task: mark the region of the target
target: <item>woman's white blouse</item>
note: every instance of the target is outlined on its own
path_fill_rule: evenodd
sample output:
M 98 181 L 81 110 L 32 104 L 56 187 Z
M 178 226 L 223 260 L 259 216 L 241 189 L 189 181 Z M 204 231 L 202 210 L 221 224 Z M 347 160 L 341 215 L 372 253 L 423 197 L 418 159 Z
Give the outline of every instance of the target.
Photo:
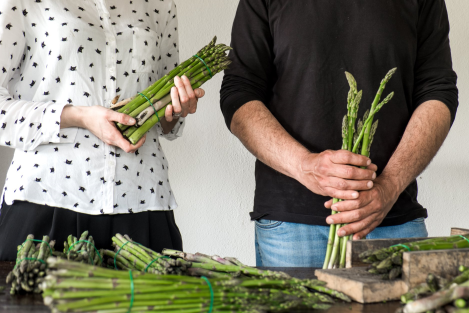
M 118 94 L 123 98 L 131 97 L 177 66 L 179 56 L 176 6 L 172 0 L 0 0 L 0 144 L 16 149 L 7 177 L 3 195 L 7 204 L 20 200 L 64 208 L 88 214 L 105 214 L 134 213 L 150 210 L 171 210 L 177 207 L 168 179 L 168 163 L 159 143 L 159 136 L 163 136 L 160 124 L 148 132 L 146 142 L 136 153 L 128 154 L 120 149 L 105 144 L 86 129 L 76 128 L 60 129 L 60 117 L 64 105 L 88 106 L 99 105 L 109 107 L 111 100 Z M 164 137 L 172 140 L 181 135 L 184 122 L 182 118 L 172 132 Z

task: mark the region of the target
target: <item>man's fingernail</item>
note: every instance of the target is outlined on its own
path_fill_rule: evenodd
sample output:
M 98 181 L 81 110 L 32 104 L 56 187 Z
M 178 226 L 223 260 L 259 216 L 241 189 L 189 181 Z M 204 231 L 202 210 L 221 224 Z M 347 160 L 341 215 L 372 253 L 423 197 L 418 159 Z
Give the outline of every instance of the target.
M 367 162 L 367 166 L 369 166 L 371 164 L 371 160 L 368 160 Z
M 331 218 L 327 218 L 326 221 L 328 224 L 334 224 L 334 220 Z
M 358 198 L 359 195 L 358 192 L 353 192 L 352 195 L 353 198 Z
M 335 205 L 331 207 L 332 210 L 337 211 L 338 211 L 337 205 L 336 207 Z
M 372 176 L 372 179 L 375 179 L 376 177 L 376 172 L 374 172 Z
M 369 188 L 372 188 L 373 184 L 372 180 L 371 182 L 370 180 L 367 184 L 368 189 Z
M 136 122 L 137 121 L 133 118 L 130 118 L 129 121 L 130 124 L 135 124 Z
M 339 230 L 338 233 L 339 236 L 342 237 L 346 235 L 346 232 L 343 230 Z

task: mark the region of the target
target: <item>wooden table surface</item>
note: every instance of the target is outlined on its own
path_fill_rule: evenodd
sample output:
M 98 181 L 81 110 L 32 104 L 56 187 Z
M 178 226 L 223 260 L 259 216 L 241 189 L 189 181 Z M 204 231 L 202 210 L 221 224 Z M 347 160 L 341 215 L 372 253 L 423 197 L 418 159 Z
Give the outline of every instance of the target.
M 7 275 L 14 265 L 14 262 L 0 262 L 0 286 L 6 286 L 4 293 L 0 293 L 0 312 L 25 313 L 33 312 L 46 313 L 50 313 L 49 309 L 42 304 L 42 295 L 19 295 L 11 296 L 9 293 L 9 286 L 6 285 L 5 280 Z M 338 304 L 325 311 L 315 311 L 313 312 L 336 313 L 395 313 L 400 304 L 397 302 L 390 302 L 386 303 L 382 303 L 362 305 L 358 303 Z M 314 269 L 308 268 L 275 268 L 274 270 L 284 271 L 294 277 L 301 278 L 315 278 L 314 273 Z

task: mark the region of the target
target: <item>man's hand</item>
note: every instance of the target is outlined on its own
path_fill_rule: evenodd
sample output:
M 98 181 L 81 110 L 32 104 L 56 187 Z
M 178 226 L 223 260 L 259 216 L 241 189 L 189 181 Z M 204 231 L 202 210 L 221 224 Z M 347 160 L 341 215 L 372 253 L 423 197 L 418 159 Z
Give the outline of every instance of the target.
M 125 152 L 130 153 L 134 152 L 143 145 L 146 139 L 146 135 L 140 139 L 136 145 L 132 145 L 129 141 L 124 138 L 115 125 L 115 122 L 130 126 L 135 124 L 136 121 L 128 115 L 116 112 L 101 106 L 84 107 L 80 106 L 65 106 L 62 112 L 61 119 L 61 128 L 74 127 L 78 127 L 87 129 L 100 139 L 107 144 L 121 148 Z
M 390 182 L 390 180 L 380 176 L 374 182 L 374 187 L 370 190 L 360 192 L 358 199 L 339 202 L 332 205 L 332 200 L 326 202 L 325 207 L 342 213 L 329 216 L 325 221 L 329 224 L 349 224 L 337 230 L 340 237 L 354 234 L 353 240 L 363 239 L 378 226 L 379 226 L 397 200 L 400 193 L 397 189 L 395 184 Z
M 338 236 L 354 234 L 354 239 L 364 238 L 381 223 L 400 195 L 411 182 L 425 169 L 440 147 L 447 135 L 450 127 L 451 117 L 448 107 L 440 101 L 432 100 L 422 104 L 414 111 L 401 140 L 397 148 L 381 174 L 374 182 L 374 187 L 368 191 L 361 191 L 358 199 L 350 201 L 345 201 L 335 204 L 331 209 L 342 212 L 328 217 L 326 221 L 330 224 L 351 223 L 338 230 Z M 331 200 L 325 203 L 326 208 L 331 208 L 332 204 Z
M 358 191 L 370 190 L 373 186 L 373 181 L 376 177 L 377 166 L 371 163 L 369 158 L 344 150 L 334 151 L 328 150 L 318 154 L 309 154 L 301 161 L 298 181 L 316 194 L 347 200 L 352 199 L 357 199 L 359 195 Z M 365 170 L 360 167 L 367 167 Z

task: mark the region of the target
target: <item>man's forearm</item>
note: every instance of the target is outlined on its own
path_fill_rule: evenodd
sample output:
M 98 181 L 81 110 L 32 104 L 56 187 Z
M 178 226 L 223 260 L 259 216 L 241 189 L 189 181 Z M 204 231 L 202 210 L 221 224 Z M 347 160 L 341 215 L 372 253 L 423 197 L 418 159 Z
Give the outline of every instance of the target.
M 253 155 L 265 164 L 283 174 L 293 178 L 297 177 L 300 170 L 299 167 L 303 158 L 310 154 L 308 150 L 292 137 L 282 126 L 261 101 L 252 101 L 242 106 L 234 115 L 231 124 L 231 130 L 240 140 Z
M 401 141 L 380 177 L 380 182 L 392 184 L 397 195 L 403 192 L 408 185 L 426 168 L 438 151 L 445 139 L 450 129 L 451 117 L 450 112 L 446 105 L 439 101 L 432 100 L 421 104 L 414 112 L 408 124 Z
M 376 167 L 369 158 L 343 150 L 339 151 L 326 151 L 319 153 L 312 153 L 292 137 L 282 126 L 261 101 L 252 101 L 239 108 L 233 117 L 231 124 L 231 131 L 237 136 L 250 152 L 265 164 L 285 175 L 295 179 L 316 194 L 343 199 L 356 199 L 359 195 L 358 191 L 371 189 L 373 185 L 372 181 L 376 176 Z M 365 170 L 359 167 L 367 167 Z

